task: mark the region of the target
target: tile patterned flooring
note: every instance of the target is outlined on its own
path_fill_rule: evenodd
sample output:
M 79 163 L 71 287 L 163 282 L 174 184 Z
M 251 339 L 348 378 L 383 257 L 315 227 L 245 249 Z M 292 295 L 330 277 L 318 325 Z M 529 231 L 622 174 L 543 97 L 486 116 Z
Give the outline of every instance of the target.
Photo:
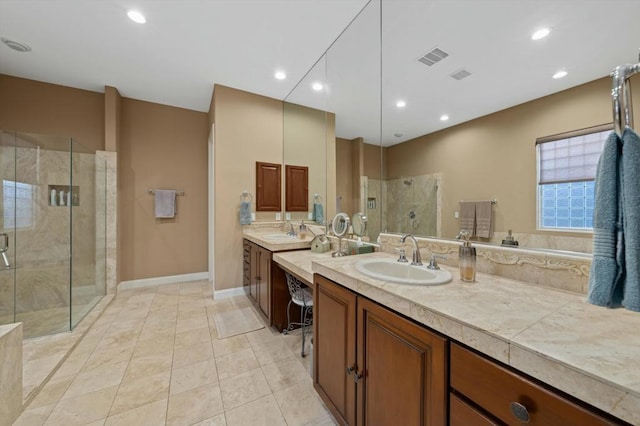
M 285 336 L 267 327 L 256 331 L 219 340 L 212 312 L 237 309 L 252 305 L 245 296 L 213 301 L 208 281 L 198 281 L 163 286 L 121 291 L 95 322 L 69 356 L 15 422 L 14 426 L 67 425 L 151 425 L 335 425 L 334 420 L 313 388 L 310 372 L 312 356 L 300 358 L 300 334 L 296 333 Z

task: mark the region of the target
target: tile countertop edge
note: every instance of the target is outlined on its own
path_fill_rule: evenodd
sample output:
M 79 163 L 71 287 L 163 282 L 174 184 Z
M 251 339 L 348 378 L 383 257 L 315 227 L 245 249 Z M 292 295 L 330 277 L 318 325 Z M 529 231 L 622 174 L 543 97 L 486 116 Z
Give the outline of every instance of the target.
M 640 392 L 588 369 L 554 355 L 535 345 L 528 345 L 524 339 L 530 329 L 543 328 L 547 317 L 557 316 L 562 317 L 568 306 L 580 302 L 587 306 L 583 296 L 577 295 L 570 301 L 561 303 L 549 313 L 536 320 L 511 336 L 500 336 L 471 323 L 439 311 L 429 306 L 393 292 L 383 285 L 377 286 L 361 279 L 362 275 L 349 270 L 342 264 L 333 265 L 322 260 L 312 260 L 312 270 L 356 292 L 372 299 L 371 292 L 366 291 L 367 287 L 375 289 L 373 300 L 391 308 L 431 328 L 467 345 L 524 373 L 538 379 L 587 403 L 634 424 L 640 424 Z M 393 307 L 393 301 L 410 304 L 409 315 L 403 307 L 399 310 Z M 535 287 L 538 291 L 549 292 L 549 296 L 563 293 L 556 290 Z M 551 375 L 545 371 L 545 367 L 556 367 Z M 611 394 L 607 399 L 602 398 L 603 392 Z M 640 315 L 632 321 L 640 321 Z M 495 343 L 502 344 L 496 350 Z M 619 409 L 618 405 L 629 405 Z M 609 315 L 616 315 L 609 310 Z
M 282 233 L 284 236 L 284 231 L 276 230 L 267 228 L 264 230 L 243 230 L 243 238 L 255 243 L 268 250 L 274 252 L 304 249 L 309 249 L 311 244 L 312 237 L 307 236 L 303 239 L 296 238 L 271 240 L 264 238 L 264 235 L 269 234 Z

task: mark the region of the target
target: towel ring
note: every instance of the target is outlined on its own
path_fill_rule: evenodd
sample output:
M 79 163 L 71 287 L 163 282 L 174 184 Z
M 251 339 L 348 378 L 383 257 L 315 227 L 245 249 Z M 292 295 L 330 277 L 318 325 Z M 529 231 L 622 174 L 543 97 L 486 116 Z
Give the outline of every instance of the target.
M 240 197 L 241 201 L 245 200 L 247 197 L 249 201 L 253 201 L 253 195 L 247 191 L 243 191 Z
M 316 193 L 316 195 L 315 193 L 313 199 L 314 203 L 316 201 L 322 202 L 323 200 L 322 201 L 322 196 Z

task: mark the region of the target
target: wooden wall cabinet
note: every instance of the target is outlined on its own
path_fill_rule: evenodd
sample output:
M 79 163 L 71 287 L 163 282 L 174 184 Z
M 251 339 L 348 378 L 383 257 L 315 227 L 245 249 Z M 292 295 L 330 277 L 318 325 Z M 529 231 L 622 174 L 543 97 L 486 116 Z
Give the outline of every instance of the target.
M 281 212 L 281 165 L 272 163 L 256 162 L 256 211 L 272 211 Z
M 350 425 L 445 425 L 447 418 L 447 343 L 446 339 L 403 317 L 316 274 L 314 280 L 314 386 L 339 422 Z
M 450 418 L 452 426 L 496 425 L 515 425 L 526 424 L 531 425 L 594 426 L 626 424 L 598 413 L 592 409 L 573 401 L 557 392 L 470 350 L 451 342 L 450 357 L 450 381 L 451 391 Z
M 285 211 L 290 212 L 309 211 L 308 180 L 308 167 L 303 166 L 285 165 L 285 184 L 286 188 L 285 195 Z

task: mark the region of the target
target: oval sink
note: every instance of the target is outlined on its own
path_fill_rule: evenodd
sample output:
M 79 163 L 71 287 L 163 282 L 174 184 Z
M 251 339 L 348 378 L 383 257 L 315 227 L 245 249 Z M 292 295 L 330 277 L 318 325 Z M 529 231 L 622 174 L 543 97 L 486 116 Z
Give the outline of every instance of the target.
M 451 273 L 443 269 L 437 270 L 430 270 L 423 266 L 413 266 L 407 263 L 400 263 L 391 259 L 365 259 L 356 263 L 356 269 L 363 274 L 376 279 L 402 284 L 419 285 L 438 285 L 450 282 L 452 278 Z
M 274 233 L 276 234 L 268 234 L 263 236 L 263 238 L 268 239 L 281 240 L 288 239 L 292 239 L 297 237 L 293 237 L 286 234 L 278 233 Z

